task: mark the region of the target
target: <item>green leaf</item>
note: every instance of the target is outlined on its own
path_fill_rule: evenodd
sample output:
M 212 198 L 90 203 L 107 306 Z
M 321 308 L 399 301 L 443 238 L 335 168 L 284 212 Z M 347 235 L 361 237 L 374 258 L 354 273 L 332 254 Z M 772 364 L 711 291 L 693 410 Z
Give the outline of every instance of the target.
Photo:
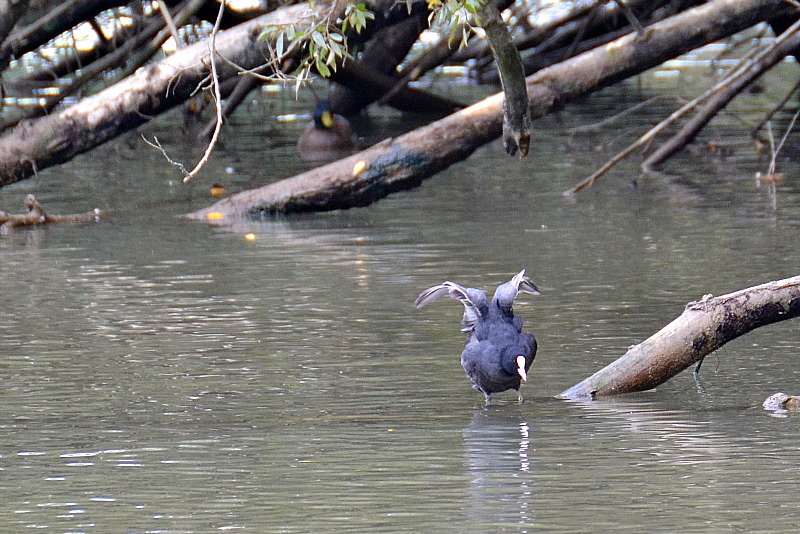
M 330 70 L 326 64 L 318 60 L 317 60 L 315 64 L 316 68 L 320 75 L 327 78 L 331 75 L 331 71 Z
M 344 55 L 344 50 L 341 45 L 335 42 L 332 41 L 328 43 L 331 54 L 332 53 L 335 55 L 340 57 Z
M 296 36 L 296 30 L 294 26 L 295 25 L 289 25 L 286 30 L 286 34 L 287 38 L 291 41 L 295 41 L 294 40 Z
M 311 38 L 318 47 L 322 49 L 327 49 L 327 44 L 324 37 L 321 32 L 315 31 L 311 34 Z

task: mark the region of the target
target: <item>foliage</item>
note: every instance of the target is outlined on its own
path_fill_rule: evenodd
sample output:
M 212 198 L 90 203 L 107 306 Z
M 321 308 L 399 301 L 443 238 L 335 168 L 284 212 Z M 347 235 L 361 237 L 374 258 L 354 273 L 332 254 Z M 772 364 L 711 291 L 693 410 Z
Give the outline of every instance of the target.
M 359 34 L 365 28 L 368 20 L 373 20 L 374 16 L 363 3 L 356 4 L 348 3 L 342 18 L 332 22 L 329 15 L 318 20 L 309 29 L 297 29 L 294 24 L 266 27 L 259 37 L 260 40 L 270 39 L 275 41 L 273 62 L 278 68 L 283 60 L 295 52 L 301 49 L 303 58 L 298 70 L 298 84 L 309 76 L 312 66 L 322 77 L 329 77 L 337 68 L 337 64 L 349 57 L 345 33 L 351 28 Z
M 475 15 L 483 6 L 486 0 L 426 0 L 431 13 L 428 18 L 429 24 L 432 28 L 449 28 L 449 36 L 448 43 L 452 44 L 460 27 L 461 35 L 460 47 L 466 46 L 470 33 L 476 29 L 472 24 Z
M 323 17 L 308 29 L 299 29 L 293 24 L 266 27 L 258 39 L 275 41 L 273 64 L 279 68 L 284 59 L 298 51 L 302 52 L 302 59 L 297 71 L 298 85 L 308 78 L 313 67 L 322 77 L 328 77 L 337 70 L 337 65 L 350 57 L 347 46 L 346 33 L 351 29 L 360 34 L 370 20 L 374 20 L 374 14 L 368 10 L 365 4 L 348 2 L 342 17 L 334 21 L 330 20 L 330 15 Z M 474 16 L 483 6 L 486 0 L 426 0 L 430 13 L 428 20 L 431 27 L 449 28 L 449 43 L 453 42 L 459 29 L 461 30 L 460 47 L 466 46 L 469 36 L 475 29 L 472 23 Z M 407 0 L 409 10 L 411 9 L 410 0 Z

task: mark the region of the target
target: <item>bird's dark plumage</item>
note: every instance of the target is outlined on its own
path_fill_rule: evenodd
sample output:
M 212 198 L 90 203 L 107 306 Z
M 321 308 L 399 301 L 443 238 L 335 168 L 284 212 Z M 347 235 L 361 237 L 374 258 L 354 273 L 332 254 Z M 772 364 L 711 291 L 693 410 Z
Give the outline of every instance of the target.
M 527 373 L 536 355 L 537 345 L 535 337 L 522 331 L 522 319 L 513 315 L 513 303 L 519 293 L 539 294 L 539 289 L 526 277 L 524 269 L 507 282 L 499 286 L 490 303 L 482 289 L 466 288 L 448 281 L 428 289 L 421 293 L 415 302 L 415 307 L 420 308 L 441 297 L 447 296 L 461 301 L 465 309 L 462 321 L 462 330 L 468 336 L 461 360 L 463 368 L 472 381 L 475 388 L 482 392 L 488 404 L 492 394 L 512 389 L 516 390 L 520 401 L 519 389 L 522 381 L 527 381 Z

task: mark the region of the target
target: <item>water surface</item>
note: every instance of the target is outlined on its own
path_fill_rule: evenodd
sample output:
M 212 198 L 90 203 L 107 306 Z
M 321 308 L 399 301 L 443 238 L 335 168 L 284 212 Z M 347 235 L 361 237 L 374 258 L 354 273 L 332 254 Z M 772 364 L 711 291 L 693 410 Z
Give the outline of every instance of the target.
M 787 153 L 779 165 L 788 178 L 772 190 L 754 183 L 754 171 L 765 169 L 733 120 L 713 125 L 708 135 L 734 148 L 725 157 L 708 153 L 703 142 L 666 168 L 668 176 L 641 178 L 630 163 L 603 179 L 601 185 L 571 200 L 561 195 L 670 108 L 664 101 L 611 130 L 589 135 L 568 130 L 612 115 L 664 89 L 658 79 L 573 105 L 558 116 L 539 121 L 529 158 L 507 158 L 497 142 L 412 191 L 396 194 L 369 208 L 215 228 L 174 217 L 208 204 L 208 187 L 218 180 L 234 191 L 290 175 L 304 168 L 292 146 L 303 125 L 277 122 L 275 116 L 302 110 L 287 98 L 263 95 L 234 120 L 238 136 L 226 138 L 205 175 L 186 187 L 159 155 L 133 135 L 0 192 L 0 207 L 13 212 L 30 191 L 52 212 L 112 209 L 111 217 L 101 223 L 18 230 L 0 241 L 0 378 L 0 531 L 193 532 L 241 529 L 258 532 L 419 532 L 734 531 L 795 531 L 800 511 L 792 490 L 798 474 L 797 416 L 774 418 L 760 408 L 761 400 L 775 391 L 800 392 L 798 324 L 787 322 L 762 329 L 731 343 L 707 359 L 698 381 L 688 371 L 652 392 L 590 403 L 558 401 L 557 394 L 602 367 L 676 317 L 688 301 L 798 274 L 800 199 L 794 154 Z M 540 349 L 520 406 L 512 392 L 487 408 L 460 368 L 459 303 L 444 300 L 417 312 L 411 305 L 421 290 L 446 279 L 491 290 L 523 267 L 543 290 L 541 297 L 522 295 L 515 309 L 539 338 Z M 175 119 L 151 127 L 176 159 L 192 160 L 198 149 Z M 367 125 L 371 136 L 392 135 L 412 124 L 395 115 L 377 115 Z M 762 96 L 751 96 L 742 108 L 763 109 Z

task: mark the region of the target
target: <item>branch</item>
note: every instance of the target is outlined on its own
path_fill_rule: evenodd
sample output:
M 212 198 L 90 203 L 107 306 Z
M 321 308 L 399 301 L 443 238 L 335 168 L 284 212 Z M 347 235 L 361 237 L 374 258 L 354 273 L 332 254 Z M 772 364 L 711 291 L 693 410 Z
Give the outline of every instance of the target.
M 755 80 L 769 70 L 785 57 L 791 54 L 800 44 L 800 21 L 797 21 L 783 33 L 752 62 L 749 67 L 734 78 L 719 91 L 709 99 L 696 116 L 686 123 L 680 131 L 644 160 L 641 166 L 643 171 L 647 172 L 664 161 L 693 140 L 706 124 L 723 108 Z
M 694 136 L 710 119 L 709 113 L 715 113 L 741 90 L 787 55 L 787 44 L 797 46 L 797 41 L 800 37 L 796 31 L 797 22 L 781 36 L 784 40 L 777 40 L 769 46 L 745 60 L 743 59 L 727 76 L 701 95 L 684 105 L 617 154 L 587 178 L 564 193 L 571 196 L 592 185 L 614 166 L 638 149 L 645 146 L 670 125 L 689 112 L 696 108 L 703 102 L 708 102 L 702 111 L 683 128 L 684 135 Z M 659 153 L 667 154 L 663 147 L 642 164 L 643 170 L 647 170 L 658 161 L 652 158 Z
M 476 14 L 480 26 L 485 30 L 487 39 L 498 67 L 504 94 L 503 115 L 503 143 L 507 153 L 512 156 L 519 151 L 521 157 L 525 157 L 528 152 L 530 140 L 531 118 L 524 70 L 519 52 L 514 44 L 510 33 L 502 19 L 494 2 L 488 0 Z
M 217 142 L 223 122 L 222 99 L 219 80 L 217 72 L 216 59 L 217 54 L 216 41 L 223 15 L 225 6 L 225 1 L 223 0 L 220 4 L 218 15 L 213 28 L 210 41 L 209 52 L 211 71 L 211 78 L 216 116 L 216 123 L 209 143 L 203 155 L 196 165 L 183 179 L 184 183 L 188 182 L 192 177 L 196 176 L 205 165 L 209 159 Z
M 728 342 L 757 328 L 800 316 L 800 275 L 787 279 L 771 282 L 718 297 L 706 295 L 700 301 L 688 303 L 683 314 L 645 341 L 629 348 L 625 355 L 586 379 L 558 395 L 570 399 L 593 398 L 647 390 L 660 385 Z
M 146 122 L 150 117 L 166 111 L 179 104 L 193 94 L 199 84 L 208 78 L 209 68 L 208 42 L 203 41 L 186 47 L 165 59 L 147 67 L 102 91 L 44 117 L 22 123 L 0 138 L 0 187 L 31 176 L 35 170 L 62 163 Z M 220 81 L 235 76 L 239 73 L 228 61 L 249 69 L 263 64 L 267 52 L 266 45 L 257 38 L 265 26 L 285 24 L 301 20 L 308 8 L 307 4 L 284 7 L 231 29 L 219 32 L 216 44 L 217 53 L 227 59 L 216 64 Z M 321 9 L 326 5 L 325 1 L 314 4 Z
M 104 214 L 98 208 L 86 213 L 63 215 L 52 215 L 47 213 L 38 202 L 32 194 L 28 194 L 25 199 L 24 204 L 27 210 L 26 214 L 15 215 L 0 211 L 0 236 L 9 234 L 10 230 L 15 227 L 56 223 L 84 222 L 95 221 L 99 220 Z

